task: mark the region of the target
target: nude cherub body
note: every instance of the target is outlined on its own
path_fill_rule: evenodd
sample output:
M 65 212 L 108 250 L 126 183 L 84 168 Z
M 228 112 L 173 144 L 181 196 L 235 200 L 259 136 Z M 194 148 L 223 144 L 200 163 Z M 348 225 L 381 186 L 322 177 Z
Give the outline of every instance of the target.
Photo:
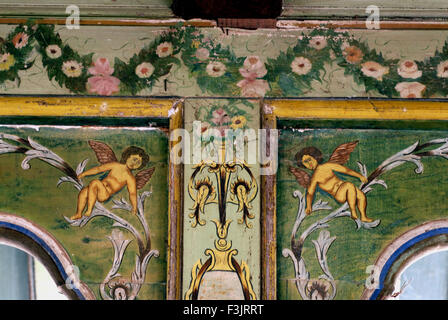
M 77 210 L 75 215 L 71 217 L 72 220 L 79 219 L 83 216 L 83 212 L 87 206 L 84 216 L 90 216 L 95 205 L 96 201 L 101 202 L 107 201 L 110 197 L 124 188 L 127 187 L 129 195 L 129 199 L 132 207 L 132 213 L 137 214 L 137 196 L 138 182 L 136 178 L 132 173 L 132 170 L 138 169 L 146 165 L 148 161 L 148 157 L 142 149 L 135 147 L 130 147 L 124 151 L 120 162 L 109 159 L 104 160 L 100 157 L 97 158 L 104 163 L 88 170 L 77 176 L 79 180 L 87 176 L 95 175 L 104 172 L 109 172 L 107 176 L 102 180 L 96 179 L 92 180 L 88 185 L 81 190 L 78 196 L 77 206 Z M 144 177 L 147 182 L 155 168 L 150 168 L 152 169 L 144 170 L 139 173 L 140 178 Z M 98 148 L 98 142 L 91 142 L 91 147 L 95 143 L 95 148 Z M 99 146 L 105 148 L 104 144 Z
M 355 177 L 361 180 L 362 183 L 367 183 L 368 179 L 359 173 L 348 168 L 341 164 L 347 161 L 350 153 L 356 145 L 355 143 L 341 145 L 333 154 L 328 162 L 321 164 L 322 156 L 320 152 L 317 148 L 311 147 L 302 149 L 296 156 L 297 164 L 314 172 L 311 177 L 299 169 L 295 168 L 290 169 L 293 174 L 306 186 L 306 207 L 305 212 L 308 216 L 312 211 L 312 205 L 315 193 L 317 187 L 334 197 L 334 199 L 340 203 L 348 203 L 350 210 L 352 219 L 358 219 L 357 211 L 359 211 L 361 221 L 366 222 L 372 222 L 373 220 L 367 217 L 366 213 L 367 201 L 365 194 L 351 182 L 341 180 L 336 176 L 335 172 L 337 172 Z

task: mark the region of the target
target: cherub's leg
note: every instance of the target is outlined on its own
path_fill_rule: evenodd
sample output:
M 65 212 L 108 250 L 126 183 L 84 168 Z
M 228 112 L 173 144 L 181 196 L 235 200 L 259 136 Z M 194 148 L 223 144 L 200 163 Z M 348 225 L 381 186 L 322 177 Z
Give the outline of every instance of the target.
M 361 221 L 366 222 L 371 222 L 374 220 L 367 217 L 366 212 L 367 200 L 365 195 L 361 190 L 357 189 L 356 190 L 356 195 L 358 208 L 361 215 Z
M 356 190 L 355 186 L 351 183 L 347 182 L 344 182 L 339 188 L 336 193 L 335 198 L 338 202 L 342 203 L 347 202 L 349 206 L 351 213 L 351 218 L 355 220 L 358 219 L 356 208 L 356 204 L 357 200 L 356 195 Z
M 97 200 L 101 202 L 106 201 L 109 197 L 110 196 L 102 182 L 98 180 L 94 180 L 89 184 L 88 191 L 88 196 L 87 203 L 88 207 L 86 212 L 85 214 L 86 216 L 90 216 Z
M 83 212 L 87 202 L 88 194 L 88 187 L 84 187 L 80 192 L 78 196 L 77 206 L 77 210 L 75 215 L 70 218 L 73 220 L 80 219 L 82 216 L 82 212 Z
M 358 219 L 356 208 L 357 199 L 356 194 L 356 189 L 354 185 L 350 183 L 346 183 L 347 187 L 347 202 L 349 206 L 351 213 L 351 218 L 355 220 Z

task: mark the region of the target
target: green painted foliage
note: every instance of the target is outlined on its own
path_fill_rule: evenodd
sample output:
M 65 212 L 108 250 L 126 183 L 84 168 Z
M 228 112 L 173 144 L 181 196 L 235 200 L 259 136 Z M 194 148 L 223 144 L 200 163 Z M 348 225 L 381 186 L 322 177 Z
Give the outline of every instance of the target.
M 113 69 L 109 64 L 97 67 L 96 75 L 89 69 L 105 62 L 92 61 L 93 52 L 82 56 L 74 49 L 61 40 L 53 25 L 36 25 L 31 21 L 26 24 L 18 26 L 8 34 L 0 46 L 0 84 L 8 80 L 20 82 L 19 72 L 30 68 L 34 62 L 29 60 L 34 47 L 39 54 L 50 80 L 55 80 L 59 86 L 65 87 L 71 92 L 79 94 L 120 95 L 137 95 L 143 90 L 151 90 L 157 81 L 170 74 L 174 65 L 184 65 L 203 92 L 224 96 L 261 97 L 265 96 L 276 97 L 282 96 L 299 97 L 312 90 L 313 81 L 321 82 L 325 76 L 326 67 L 334 65 L 343 68 L 345 75 L 352 77 L 357 84 L 364 86 L 367 92 L 376 92 L 387 97 L 415 98 L 440 96 L 444 97 L 448 95 L 448 43 L 440 50 L 422 61 L 387 59 L 382 53 L 370 48 L 366 42 L 355 38 L 347 32 L 339 32 L 329 29 L 318 28 L 298 37 L 296 43 L 274 57 L 253 56 L 237 57 L 231 48 L 209 38 L 199 29 L 194 27 L 178 25 L 168 28 L 126 62 L 115 57 Z M 24 35 L 23 41 L 18 45 L 17 40 L 20 35 Z

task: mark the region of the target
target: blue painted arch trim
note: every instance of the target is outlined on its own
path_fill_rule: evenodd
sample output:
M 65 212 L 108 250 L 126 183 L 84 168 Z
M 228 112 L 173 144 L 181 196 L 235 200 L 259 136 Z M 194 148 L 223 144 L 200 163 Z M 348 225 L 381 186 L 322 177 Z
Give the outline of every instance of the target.
M 388 259 L 384 265 L 380 273 L 379 280 L 379 286 L 372 294 L 369 299 L 372 300 L 376 300 L 378 296 L 383 288 L 385 279 L 393 264 L 401 254 L 417 243 L 432 237 L 443 234 L 448 234 L 448 228 L 437 228 L 418 235 L 404 243 L 395 251 L 393 253 Z
M 13 230 L 21 233 L 32 239 L 34 241 L 41 247 L 50 255 L 58 269 L 63 279 L 67 279 L 68 276 L 60 260 L 53 250 L 49 247 L 45 241 L 34 233 L 27 229 L 21 226 L 14 224 L 8 222 L 0 221 L 0 229 L 5 228 Z M 86 298 L 78 288 L 72 289 L 76 294 L 80 300 L 86 300 Z

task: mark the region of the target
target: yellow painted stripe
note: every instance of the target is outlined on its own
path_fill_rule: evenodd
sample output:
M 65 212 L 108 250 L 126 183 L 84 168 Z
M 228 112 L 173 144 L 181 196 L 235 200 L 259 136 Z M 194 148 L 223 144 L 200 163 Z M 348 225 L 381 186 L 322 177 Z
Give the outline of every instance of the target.
M 117 117 L 160 117 L 167 118 L 174 101 L 170 99 L 157 99 L 115 98 L 87 97 L 5 97 L 0 97 L 0 116 L 76 116 Z
M 293 119 L 365 119 L 388 120 L 448 120 L 448 102 L 405 101 L 381 100 L 285 100 L 280 101 L 265 101 L 272 109 L 273 114 L 278 118 Z

